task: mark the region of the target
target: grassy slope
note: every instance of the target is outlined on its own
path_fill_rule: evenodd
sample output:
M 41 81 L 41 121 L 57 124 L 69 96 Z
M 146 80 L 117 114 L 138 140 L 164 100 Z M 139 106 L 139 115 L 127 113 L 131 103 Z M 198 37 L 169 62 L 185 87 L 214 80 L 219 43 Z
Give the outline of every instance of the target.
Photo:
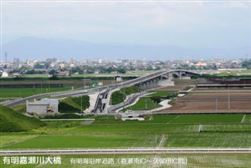
M 138 87 L 134 86 L 129 86 L 131 87 L 122 88 L 120 91 L 126 94 L 127 95 L 128 95 L 139 92 L 140 91 Z
M 30 118 L 23 115 L 13 110 L 6 107 L 0 106 L 0 132 L 9 132 L 20 131 L 24 131 L 32 129 L 37 128 L 43 125 L 43 123 L 38 120 L 34 118 Z
M 113 93 L 111 96 L 111 104 L 114 105 L 118 104 L 122 102 L 126 99 L 126 95 L 128 95 L 139 92 L 139 88 L 135 86 L 129 86 L 131 87 L 126 87 L 114 92 Z
M 62 113 L 73 113 L 80 112 L 81 110 L 81 101 L 82 101 L 82 109 L 84 110 L 89 107 L 90 103 L 89 105 L 89 96 L 82 96 L 82 100 L 81 99 L 81 97 L 70 97 L 65 99 L 60 102 L 59 107 L 59 111 Z
M 116 91 L 112 93 L 111 98 L 111 104 L 114 105 L 118 104 L 122 102 L 126 99 L 126 96 L 122 93 L 120 91 Z
M 26 104 L 20 104 L 22 105 L 17 105 L 11 108 L 15 111 L 21 113 L 25 113 L 26 111 Z

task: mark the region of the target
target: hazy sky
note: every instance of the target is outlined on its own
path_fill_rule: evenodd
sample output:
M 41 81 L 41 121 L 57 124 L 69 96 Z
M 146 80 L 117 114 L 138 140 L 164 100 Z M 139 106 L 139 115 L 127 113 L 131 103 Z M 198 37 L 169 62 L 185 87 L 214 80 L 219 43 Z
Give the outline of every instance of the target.
M 180 0 L 182 1 L 166 0 L 159 1 L 135 0 L 118 1 L 112 0 L 87 1 L 81 0 L 44 0 L 2 0 L 1 12 L 2 14 L 2 35 L 3 43 L 22 37 L 29 36 L 35 37 L 73 39 L 97 43 L 116 43 L 158 45 L 173 45 L 196 48 L 245 47 L 251 45 L 251 1 L 245 0 L 241 1 L 213 0 L 209 1 L 197 0 L 192 1 Z

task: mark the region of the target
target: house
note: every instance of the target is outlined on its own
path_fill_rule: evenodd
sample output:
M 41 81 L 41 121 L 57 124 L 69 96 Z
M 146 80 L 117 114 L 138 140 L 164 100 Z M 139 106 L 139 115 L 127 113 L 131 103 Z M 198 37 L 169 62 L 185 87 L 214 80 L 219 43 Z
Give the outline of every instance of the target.
M 58 99 L 50 99 L 46 98 L 38 101 L 26 101 L 26 111 L 27 113 L 32 115 L 41 116 L 54 115 L 58 113 L 58 107 L 59 103 Z
M 122 82 L 123 80 L 122 76 L 115 76 L 116 83 L 117 82 Z
M 2 78 L 6 78 L 10 76 L 9 75 L 8 72 L 4 71 L 3 71 L 1 75 Z

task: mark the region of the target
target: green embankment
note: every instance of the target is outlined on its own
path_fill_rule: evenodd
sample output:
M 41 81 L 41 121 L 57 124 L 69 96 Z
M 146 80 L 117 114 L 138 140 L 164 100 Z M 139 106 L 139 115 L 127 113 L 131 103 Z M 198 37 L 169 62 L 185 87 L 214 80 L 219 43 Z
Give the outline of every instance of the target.
M 13 110 L 20 113 L 25 113 L 26 111 L 26 104 L 19 104 L 21 105 L 17 105 L 11 108 L 13 109 Z
M 83 97 L 79 96 L 81 97 L 69 97 L 64 99 L 60 101 L 59 106 L 59 112 L 64 113 L 78 113 L 82 110 L 84 110 L 88 108 L 90 104 L 89 100 L 89 96 L 81 96 Z M 81 106 L 82 104 L 82 108 Z
M 41 122 L 37 119 L 28 117 L 21 114 L 11 109 L 6 107 L 0 106 L 0 132 L 11 132 L 22 131 L 26 131 L 32 129 L 37 128 L 44 125 L 45 124 Z
M 126 96 L 131 94 L 139 92 L 141 90 L 138 87 L 134 86 L 129 86 L 131 87 L 126 87 L 112 93 L 111 98 L 111 104 L 114 105 L 118 104 L 122 102 L 126 99 Z
M 159 103 L 163 100 L 168 99 L 169 99 L 173 98 L 177 96 L 177 92 L 172 91 L 157 91 L 152 94 L 144 97 L 141 97 L 137 102 L 137 103 L 125 109 L 124 111 L 128 110 L 126 109 L 133 110 L 151 110 L 160 107 Z

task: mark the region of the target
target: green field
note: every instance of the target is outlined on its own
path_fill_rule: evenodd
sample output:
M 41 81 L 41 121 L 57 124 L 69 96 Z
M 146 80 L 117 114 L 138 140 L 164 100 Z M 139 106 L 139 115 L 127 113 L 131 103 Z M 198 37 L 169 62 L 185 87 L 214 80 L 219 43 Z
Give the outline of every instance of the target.
M 207 75 L 203 75 L 204 77 L 209 78 L 216 78 L 214 77 L 221 78 L 237 78 L 235 77 L 244 78 L 250 78 L 251 76 L 251 69 L 245 69 L 237 70 L 234 69 L 230 70 L 222 70 L 220 71 L 219 69 L 218 73 Z
M 96 121 L 92 124 L 86 125 L 76 121 L 52 122 L 47 122 L 47 125 L 43 127 L 24 132 L 14 133 L 0 133 L 1 138 L 0 142 L 2 149 L 12 149 L 43 148 L 106 148 L 149 147 L 156 147 L 160 145 L 160 141 L 164 137 L 165 139 L 161 146 L 166 147 L 251 147 L 251 123 L 250 121 L 251 115 L 246 115 L 244 122 L 242 121 L 243 115 L 241 114 L 230 114 L 226 115 L 222 114 L 205 114 L 201 115 L 159 115 L 149 116 L 147 120 L 141 122 L 133 121 L 128 121 L 124 122 L 119 120 L 115 120 L 112 116 L 108 116 L 96 117 Z
M 170 99 L 177 96 L 177 92 L 172 91 L 156 91 L 151 94 L 144 97 L 141 97 L 134 105 L 127 107 L 129 108 L 124 109 L 124 111 L 129 110 L 151 110 L 162 106 L 158 104 L 163 100 L 168 99 Z
M 12 98 L 19 97 L 25 97 L 30 96 L 36 94 L 51 92 L 62 91 L 71 89 L 68 87 L 51 88 L 46 88 L 42 87 L 44 88 L 0 88 L 0 99 Z
M 221 76 L 250 76 L 251 74 L 251 70 L 249 69 L 245 69 L 241 70 L 227 70 L 223 71 L 216 75 Z
M 149 110 L 154 109 L 162 106 L 159 105 L 159 104 L 152 99 L 150 98 L 152 97 L 143 97 L 139 99 L 136 104 L 133 105 L 125 109 L 124 108 L 124 112 L 126 110 Z

